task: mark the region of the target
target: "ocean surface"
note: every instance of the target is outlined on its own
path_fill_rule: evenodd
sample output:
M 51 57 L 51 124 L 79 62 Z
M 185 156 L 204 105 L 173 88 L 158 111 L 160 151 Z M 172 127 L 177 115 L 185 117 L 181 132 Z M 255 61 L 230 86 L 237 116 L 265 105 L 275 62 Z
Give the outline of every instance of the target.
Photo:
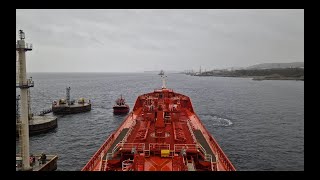
M 172 73 L 167 75 L 167 87 L 190 97 L 192 101 L 195 111 L 234 165 L 239 171 L 264 171 L 268 170 L 275 171 L 289 171 L 304 170 L 304 81 L 271 80 L 263 81 L 254 81 L 248 78 L 212 77 L 198 77 Z M 51 107 L 52 101 L 65 97 L 66 87 L 71 86 L 71 99 L 77 99 L 81 97 L 92 100 L 92 110 L 86 113 L 58 116 L 58 127 L 51 132 L 30 137 L 30 152 L 35 154 L 43 152 L 50 154 L 58 154 L 58 171 L 79 171 L 84 166 L 107 138 L 118 126 L 123 120 L 125 116 L 114 116 L 112 108 L 116 99 L 122 94 L 132 110 L 136 98 L 140 95 L 161 87 L 162 82 L 158 74 L 148 73 L 30 73 L 27 75 L 32 77 L 36 85 L 31 90 L 31 97 L 32 111 L 36 113 Z M 16 151 L 18 146 L 16 140 Z

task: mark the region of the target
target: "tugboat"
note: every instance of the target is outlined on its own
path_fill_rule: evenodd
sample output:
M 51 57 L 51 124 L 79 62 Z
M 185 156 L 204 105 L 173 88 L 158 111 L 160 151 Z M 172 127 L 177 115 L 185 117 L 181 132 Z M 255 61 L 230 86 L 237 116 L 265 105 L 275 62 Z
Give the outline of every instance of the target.
M 77 102 L 74 100 L 70 100 L 70 87 L 67 87 L 66 90 L 66 99 L 61 99 L 57 102 L 58 101 L 53 101 L 52 106 L 52 112 L 55 114 L 72 114 L 90 111 L 91 109 L 91 103 L 89 99 L 88 102 L 83 98 L 80 98 Z
M 138 96 L 132 111 L 124 120 L 121 124 L 105 141 L 83 168 L 82 171 L 235 171 L 235 168 L 217 142 L 209 132 L 196 114 L 190 99 L 188 96 L 175 92 L 171 89 L 166 89 L 164 76 L 160 76 L 163 78 L 163 85 L 161 89 L 157 89 L 152 92 Z
M 113 111 L 114 109 L 113 113 L 116 114 L 127 114 L 129 111 L 130 110 L 129 105 L 127 105 L 124 98 L 123 99 L 121 94 L 121 97 L 116 100 L 115 103 L 116 103 L 113 107 Z

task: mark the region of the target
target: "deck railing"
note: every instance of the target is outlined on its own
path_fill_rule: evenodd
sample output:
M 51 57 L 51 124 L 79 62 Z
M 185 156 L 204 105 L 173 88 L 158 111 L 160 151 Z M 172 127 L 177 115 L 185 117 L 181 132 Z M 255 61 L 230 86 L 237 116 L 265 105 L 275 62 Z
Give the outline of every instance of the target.
M 197 150 L 202 154 L 204 155 L 204 160 L 210 162 L 211 168 L 211 169 L 213 172 L 215 168 L 214 167 L 214 162 L 212 160 L 212 156 L 211 154 L 207 154 L 205 149 L 203 148 L 201 144 L 197 143 L 198 144 L 175 144 L 174 147 L 174 151 L 175 153 L 179 153 L 182 149 L 189 150 Z
M 209 132 L 203 124 L 202 121 L 200 121 L 198 116 L 195 114 L 189 113 L 187 113 L 189 117 L 192 114 L 193 117 L 198 120 L 202 127 L 207 133 L 209 137 L 209 139 L 213 146 L 213 149 L 216 153 L 216 158 L 218 162 L 218 163 L 222 163 L 224 167 L 225 167 L 227 171 L 234 171 L 236 170 L 232 163 L 230 161 L 222 150 L 221 148 L 216 141 L 208 132 Z M 219 161 L 220 160 L 222 161 Z
M 190 124 L 190 120 L 188 118 L 187 123 L 187 125 L 191 135 L 193 139 L 193 142 L 197 142 L 196 138 L 192 129 L 192 128 Z
M 210 137 L 210 141 L 211 141 L 214 147 L 214 150 L 217 154 L 217 158 L 219 162 L 217 163 L 222 163 L 226 169 L 226 170 L 231 171 L 235 171 L 235 167 L 233 165 L 222 150 L 221 148 L 217 143 L 212 137 Z
M 105 154 L 105 153 L 111 145 L 111 143 L 114 137 L 114 134 L 112 134 L 103 144 L 99 149 L 93 156 L 89 161 L 83 168 L 82 171 L 88 171 L 93 170 L 99 160 L 100 158 L 101 160 L 101 156 Z
M 149 149 L 150 151 L 153 150 L 170 150 L 170 144 L 166 144 L 154 143 L 150 143 L 149 145 Z
M 126 142 L 128 137 L 130 136 L 134 126 L 135 126 L 136 122 L 136 119 L 131 120 L 133 121 L 132 124 L 131 124 L 129 129 L 127 133 L 123 139 L 122 138 L 121 143 L 125 143 Z
M 109 160 L 113 158 L 114 156 L 118 151 L 126 149 L 126 150 L 135 148 L 137 150 L 135 151 L 143 152 L 145 149 L 145 144 L 143 143 L 125 143 L 119 142 L 119 144 L 118 142 L 112 150 L 111 153 L 107 153 L 106 160 Z
M 25 82 L 18 82 L 20 81 L 16 82 L 16 88 L 25 88 L 34 87 L 34 81 L 30 80 L 32 79 L 27 79 L 27 81 Z
M 122 171 L 128 171 L 132 165 L 134 161 L 135 160 L 128 159 L 126 161 L 125 159 L 122 163 Z
M 175 144 L 174 147 L 174 153 L 180 153 L 182 149 L 189 150 L 195 150 L 195 151 L 199 149 L 197 148 L 199 148 L 197 144 Z

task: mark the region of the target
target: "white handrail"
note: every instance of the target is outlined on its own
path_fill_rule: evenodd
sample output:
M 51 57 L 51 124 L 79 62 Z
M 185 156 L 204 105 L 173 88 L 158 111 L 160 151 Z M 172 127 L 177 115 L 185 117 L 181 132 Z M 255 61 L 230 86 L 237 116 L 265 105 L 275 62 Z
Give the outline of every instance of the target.
M 196 138 L 190 124 L 190 122 L 191 121 L 187 120 L 187 125 L 193 139 L 193 142 L 197 142 Z
M 170 150 L 170 144 L 166 144 L 156 143 L 150 143 L 149 146 L 149 152 L 151 148 L 152 145 L 153 147 L 154 145 L 155 149 L 160 150 L 160 149 L 164 150 L 162 149 L 169 150 Z
M 207 154 L 206 151 L 200 143 L 197 143 L 197 145 L 199 148 L 203 153 L 205 156 Z
M 125 160 L 122 162 L 122 171 L 124 171 L 128 170 L 127 167 L 131 165 L 133 162 L 133 160 L 129 159 Z
M 212 159 L 212 155 L 208 154 L 206 154 L 206 160 L 210 162 L 211 168 L 212 172 L 213 170 L 213 166 Z
M 103 156 L 101 156 L 101 159 L 99 169 L 101 172 L 103 161 Z
M 183 148 L 190 149 L 198 149 L 197 144 L 175 144 L 174 147 L 174 151 L 175 153 L 179 151 Z
M 133 121 L 127 133 L 121 142 L 125 143 L 126 142 L 129 135 L 131 135 L 131 133 L 133 129 L 134 125 L 135 127 L 136 121 L 134 118 Z
M 143 143 L 126 143 L 120 142 L 116 144 L 114 148 L 113 148 L 111 153 L 107 153 L 106 160 L 109 160 L 109 158 L 112 158 L 116 152 L 118 152 L 119 149 L 125 147 L 123 146 L 128 146 L 132 148 L 135 147 L 138 149 L 136 150 L 140 150 L 137 148 L 141 148 L 141 151 L 144 151 L 145 149 L 145 144 Z
M 191 149 L 193 148 L 191 147 L 194 147 L 199 150 L 200 150 L 202 154 L 204 154 L 205 161 L 209 161 L 211 166 L 211 170 L 213 171 L 214 170 L 213 165 L 212 156 L 211 154 L 207 154 L 206 151 L 201 144 L 197 143 L 198 144 L 175 144 L 174 147 L 174 153 L 178 152 L 176 151 L 181 151 L 182 148 Z

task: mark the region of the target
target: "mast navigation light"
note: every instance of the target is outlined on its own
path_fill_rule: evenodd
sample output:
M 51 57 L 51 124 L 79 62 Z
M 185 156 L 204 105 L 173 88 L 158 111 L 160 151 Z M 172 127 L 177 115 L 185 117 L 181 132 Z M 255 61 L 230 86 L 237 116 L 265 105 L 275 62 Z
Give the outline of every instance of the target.
M 19 30 L 19 32 L 20 40 L 24 40 L 25 38 L 25 32 L 24 34 L 23 30 Z

